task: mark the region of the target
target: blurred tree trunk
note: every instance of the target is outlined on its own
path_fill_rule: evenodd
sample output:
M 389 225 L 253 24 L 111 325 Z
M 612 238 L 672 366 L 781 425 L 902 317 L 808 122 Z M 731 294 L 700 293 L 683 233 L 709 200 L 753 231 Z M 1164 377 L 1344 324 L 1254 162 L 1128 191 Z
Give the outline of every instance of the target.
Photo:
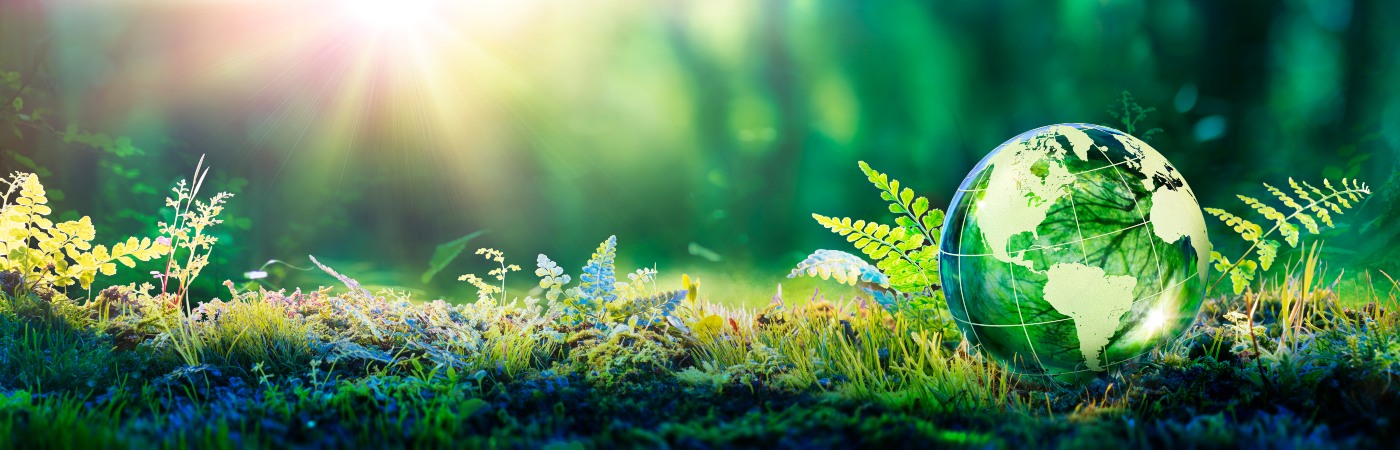
M 774 139 L 759 160 L 742 167 L 745 179 L 759 182 L 759 190 L 745 196 L 742 205 L 744 215 L 749 221 L 748 229 L 763 234 L 761 238 L 750 240 L 749 247 L 761 257 L 792 250 L 793 234 L 786 231 L 796 220 L 805 215 L 795 211 L 798 177 L 799 160 L 808 121 L 799 102 L 798 83 L 787 37 L 787 18 L 788 2 L 763 2 L 761 37 L 765 67 L 764 78 L 774 98 Z
M 692 184 L 692 219 L 685 222 L 693 226 L 690 236 L 709 236 L 717 238 L 733 238 L 743 231 L 737 226 L 734 211 L 726 211 L 734 194 L 732 166 L 734 162 L 734 148 L 736 144 L 732 133 L 728 132 L 726 117 L 732 92 L 725 81 L 727 75 L 711 61 L 690 37 L 690 32 L 684 20 L 686 13 L 679 5 L 673 5 L 666 20 L 666 35 L 695 92 L 705 93 L 695 96 L 695 127 L 698 147 L 702 149 L 704 166 L 687 170 Z M 705 242 L 700 244 L 722 251 L 736 248 L 733 241 L 719 242 Z M 731 181 L 728 185 L 718 185 L 708 174 L 716 170 Z M 725 216 L 719 218 L 716 211 L 725 211 Z

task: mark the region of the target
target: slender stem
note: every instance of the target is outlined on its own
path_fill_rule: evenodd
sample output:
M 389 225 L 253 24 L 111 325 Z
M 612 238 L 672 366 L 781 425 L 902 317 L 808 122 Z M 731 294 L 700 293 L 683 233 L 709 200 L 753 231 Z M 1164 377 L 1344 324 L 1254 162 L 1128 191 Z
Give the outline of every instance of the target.
M 1254 360 L 1257 369 L 1260 375 L 1260 378 L 1266 388 L 1266 395 L 1272 392 L 1273 389 L 1261 360 L 1262 355 L 1254 328 L 1253 315 L 1261 297 L 1257 296 L 1250 301 L 1249 312 L 1247 318 L 1247 326 L 1255 353 Z
M 180 244 L 184 240 L 173 240 L 170 244 L 171 248 L 168 257 L 164 275 L 161 279 L 162 287 L 162 294 L 168 294 L 168 281 L 173 270 L 174 260 Z M 171 233 L 171 237 L 177 239 L 174 235 L 176 230 L 180 229 L 180 222 L 182 217 L 181 210 L 181 203 L 178 198 L 181 193 L 177 191 L 177 200 L 174 207 L 174 217 L 170 226 Z M 186 210 L 188 209 L 188 205 L 186 205 Z M 191 194 L 190 198 L 194 197 Z
M 506 297 L 505 284 L 506 266 L 503 261 L 499 262 L 501 273 L 501 297 L 500 304 L 504 305 Z

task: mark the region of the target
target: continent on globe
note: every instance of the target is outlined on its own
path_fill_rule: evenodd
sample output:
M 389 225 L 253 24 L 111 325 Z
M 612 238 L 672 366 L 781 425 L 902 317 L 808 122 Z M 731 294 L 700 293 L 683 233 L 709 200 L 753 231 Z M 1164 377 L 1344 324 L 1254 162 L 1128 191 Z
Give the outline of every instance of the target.
M 1000 145 L 983 159 L 964 180 L 948 210 L 943 229 L 940 268 L 950 312 L 969 341 L 1018 372 L 1078 380 L 1132 360 L 1179 334 L 1193 321 L 1202 300 L 1210 248 L 1203 214 L 1188 184 L 1160 153 L 1141 140 L 1116 130 L 1089 124 L 1061 124 L 1030 130 Z
M 1113 334 L 1120 324 L 1121 317 L 1128 311 L 1133 302 L 1132 292 L 1138 280 L 1131 276 L 1107 276 L 1101 268 L 1072 263 L 1063 263 L 1052 266 L 1044 290 L 1044 299 L 1060 312 L 1072 318 L 1080 341 L 1081 351 L 1089 368 L 1098 371 L 1104 370 L 1101 361 L 1103 348 L 1108 345 Z
M 1044 221 L 1051 207 L 1068 193 L 1067 188 L 1075 179 L 1061 163 L 1043 164 L 1047 161 L 1038 153 L 1039 147 L 1032 147 L 1029 142 L 1020 142 L 1015 145 L 995 154 L 992 162 L 993 172 L 991 178 L 1008 181 L 988 185 L 983 207 L 977 211 L 981 217 L 994 217 L 998 219 L 985 221 L 983 231 L 985 237 L 991 244 L 993 255 L 998 259 L 1031 268 L 1030 263 L 1021 257 L 1008 254 L 1006 244 L 1012 236 L 1025 232 L 1034 233 L 1038 225 Z M 1057 160 L 1062 157 L 1051 149 L 1050 159 Z

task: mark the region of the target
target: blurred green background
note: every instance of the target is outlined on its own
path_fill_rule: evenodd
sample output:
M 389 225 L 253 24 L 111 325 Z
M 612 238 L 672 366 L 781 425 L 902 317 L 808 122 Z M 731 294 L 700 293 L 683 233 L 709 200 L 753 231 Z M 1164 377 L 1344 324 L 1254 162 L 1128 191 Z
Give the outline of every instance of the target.
M 102 242 L 152 234 L 165 192 L 205 154 L 214 168 L 205 190 L 235 192 L 201 289 L 211 295 L 272 258 L 307 267 L 310 253 L 365 282 L 469 299 L 456 274 L 490 270 L 470 252 L 479 245 L 498 248 L 526 269 L 514 280 L 525 286 L 537 252 L 576 269 L 608 234 L 618 234 L 624 267 L 657 266 L 670 283 L 681 271 L 707 274 L 711 286 L 748 283 L 769 291 L 810 249 L 848 247 L 811 220 L 810 213 L 884 220 L 890 216 L 855 166 L 862 159 L 944 206 L 971 165 L 1004 140 L 1039 125 L 1079 121 L 1122 127 L 1105 111 L 1127 90 L 1153 111 L 1139 127 L 1163 129 L 1149 141 L 1182 171 L 1204 204 L 1240 212 L 1235 193 L 1266 196 L 1258 182 L 1353 177 L 1368 181 L 1378 193 L 1326 238 L 1335 265 L 1400 274 L 1400 17 L 1400 3 L 1385 0 L 957 2 L 872 1 L 405 0 L 388 10 L 370 0 L 239 1 L 9 0 L 0 3 L 0 70 L 13 72 L 0 82 L 0 167 L 39 172 L 59 210 L 93 216 Z M 481 229 L 491 229 L 430 284 L 418 280 L 437 245 Z M 333 284 L 322 274 L 275 267 L 268 286 Z M 1234 246 L 1222 227 L 1215 229 L 1216 246 Z M 145 278 L 131 270 L 118 283 Z

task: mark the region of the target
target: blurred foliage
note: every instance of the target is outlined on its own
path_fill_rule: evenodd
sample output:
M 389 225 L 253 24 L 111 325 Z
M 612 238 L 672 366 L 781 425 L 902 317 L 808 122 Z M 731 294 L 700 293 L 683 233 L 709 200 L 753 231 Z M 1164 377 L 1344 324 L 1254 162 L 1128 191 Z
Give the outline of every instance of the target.
M 423 283 L 427 283 L 431 281 L 432 277 L 442 270 L 459 256 L 463 252 L 470 241 L 484 234 L 487 230 L 480 230 L 449 242 L 438 245 L 428 263 L 429 267 L 422 275 L 420 279 Z
M 931 209 L 945 205 L 965 172 L 996 144 L 1027 129 L 1059 122 L 1099 122 L 1146 137 L 1183 172 L 1204 205 L 1244 212 L 1232 194 L 1293 177 L 1365 180 L 1377 192 L 1323 236 L 1332 262 L 1400 273 L 1400 57 L 1400 4 L 1381 0 L 1221 2 L 955 2 L 823 0 L 667 2 L 530 0 L 442 14 L 459 36 L 431 39 L 437 54 L 427 64 L 401 49 L 357 50 L 353 29 L 308 46 L 288 39 L 312 33 L 292 2 L 212 6 L 203 2 L 52 2 L 18 0 L 0 3 L 0 166 L 43 176 L 56 212 L 84 210 L 102 230 L 133 236 L 155 236 L 153 204 L 202 153 L 212 161 L 209 189 L 237 194 L 216 237 L 224 244 L 197 290 L 215 296 L 219 279 L 234 279 L 272 258 L 303 265 L 311 252 L 337 261 L 359 261 L 367 283 L 448 293 L 465 287 L 446 279 L 417 283 L 436 246 L 474 230 L 493 229 L 488 245 L 510 252 L 550 252 L 568 265 L 584 262 L 595 237 L 616 233 L 631 241 L 628 262 L 659 261 L 662 269 L 697 267 L 717 272 L 758 270 L 777 278 L 813 248 L 834 248 L 840 240 L 805 222 L 810 211 L 831 211 L 888 223 L 896 216 L 868 195 L 848 164 L 862 159 L 924 189 Z M 277 280 L 287 286 L 328 281 L 293 272 Z

